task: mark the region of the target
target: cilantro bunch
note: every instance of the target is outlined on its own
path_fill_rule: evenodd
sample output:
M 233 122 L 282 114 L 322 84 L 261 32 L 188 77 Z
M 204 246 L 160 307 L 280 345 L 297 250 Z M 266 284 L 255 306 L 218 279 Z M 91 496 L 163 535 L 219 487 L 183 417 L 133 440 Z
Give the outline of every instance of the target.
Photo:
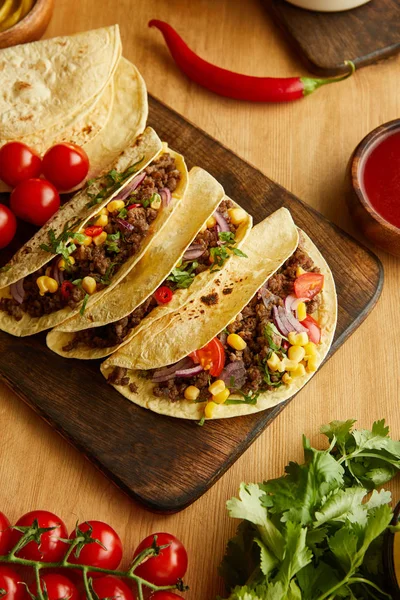
M 238 498 L 229 499 L 227 506 L 230 517 L 242 519 L 235 537 L 230 540 L 220 570 L 230 594 L 229 600 L 292 600 L 377 599 L 392 598 L 385 591 L 385 579 L 382 566 L 382 550 L 383 536 L 393 517 L 390 492 L 384 490 L 378 491 L 374 488 L 389 481 L 400 470 L 400 443 L 391 439 L 384 420 L 375 422 L 371 430 L 353 430 L 354 420 L 344 422 L 336 421 L 322 427 L 321 432 L 328 437 L 331 446 L 326 450 L 317 450 L 303 437 L 305 464 L 292 462 L 286 467 L 284 476 L 261 484 L 241 484 Z

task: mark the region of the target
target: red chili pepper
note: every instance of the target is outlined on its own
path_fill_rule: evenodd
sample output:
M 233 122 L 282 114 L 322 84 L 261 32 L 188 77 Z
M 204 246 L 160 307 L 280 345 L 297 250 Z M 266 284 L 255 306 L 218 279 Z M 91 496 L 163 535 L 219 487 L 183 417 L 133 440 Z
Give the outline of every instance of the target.
M 94 225 L 87 227 L 84 231 L 85 235 L 92 237 L 95 237 L 101 234 L 103 230 L 103 227 Z
M 139 203 L 135 203 L 130 205 L 127 207 L 127 210 L 131 210 L 130 209 L 142 207 L 142 204 Z
M 63 282 L 60 288 L 61 293 L 64 299 L 68 300 L 74 287 L 74 285 L 69 281 L 63 281 Z
M 299 99 L 311 93 L 323 85 L 343 80 L 350 76 L 355 70 L 354 64 L 350 61 L 344 61 L 350 68 L 350 72 L 339 78 L 324 79 L 304 77 L 279 78 L 250 76 L 233 72 L 214 65 L 197 56 L 187 45 L 175 30 L 168 23 L 158 20 L 150 20 L 149 26 L 158 28 L 161 32 L 176 64 L 188 77 L 200 85 L 220 95 L 235 99 L 259 102 L 281 102 Z
M 158 303 L 161 304 L 166 304 L 170 302 L 172 300 L 173 294 L 172 290 L 169 287 L 165 286 L 161 286 L 161 287 L 157 289 L 155 293 L 155 297 Z

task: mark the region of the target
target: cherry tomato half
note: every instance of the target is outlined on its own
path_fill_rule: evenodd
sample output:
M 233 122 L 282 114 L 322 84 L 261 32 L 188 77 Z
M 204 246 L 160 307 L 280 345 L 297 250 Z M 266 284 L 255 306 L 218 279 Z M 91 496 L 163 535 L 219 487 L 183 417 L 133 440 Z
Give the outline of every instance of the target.
M 159 304 L 165 304 L 169 303 L 172 299 L 173 297 L 173 293 L 171 289 L 167 286 L 160 286 L 156 291 L 154 295 L 156 300 Z
M 307 328 L 310 341 L 316 344 L 319 344 L 321 337 L 321 329 L 317 321 L 311 316 L 307 314 L 307 317 L 300 323 Z
M 65 280 L 61 285 L 60 290 L 62 297 L 67 300 L 70 298 L 72 290 L 73 290 L 74 286 L 70 281 Z
M 61 574 L 55 573 L 44 574 L 40 579 L 42 592 L 47 591 L 47 600 L 79 600 L 79 592 L 75 585 L 68 578 Z M 29 586 L 29 591 L 37 597 L 37 586 L 35 582 Z
M 50 182 L 40 179 L 29 179 L 20 183 L 14 190 L 11 195 L 10 202 L 10 206 L 13 212 L 20 218 L 37 226 L 43 226 L 59 208 L 60 204 L 60 197 L 56 189 Z
M 4 589 L 6 593 L 2 596 L 2 600 L 24 600 L 26 597 L 26 589 L 19 574 L 9 567 L 8 566 L 0 565 L 0 589 Z
M 10 523 L 8 519 L 4 514 L 5 513 L 0 512 L 0 555 L 4 555 L 8 553 L 11 549 L 11 541 L 12 531 L 10 527 Z
M 182 596 L 178 596 L 178 595 L 170 591 L 159 591 L 152 594 L 149 598 L 149 600 L 176 600 L 178 599 L 183 600 Z
M 313 298 L 322 290 L 324 282 L 324 275 L 320 273 L 316 273 L 310 272 L 311 273 L 306 273 L 297 277 L 294 283 L 294 290 L 297 298 L 305 297 L 311 299 Z
M 212 340 L 204 347 L 190 354 L 190 356 L 196 364 L 201 364 L 204 370 L 209 370 L 211 376 L 217 377 L 220 375 L 224 367 L 226 358 L 224 348 L 220 340 L 217 337 Z
M 80 524 L 79 529 L 83 532 L 89 531 L 92 527 L 91 537 L 99 541 L 102 545 L 95 542 L 85 545 L 77 558 L 74 551 L 68 560 L 72 563 L 76 563 L 113 570 L 116 570 L 122 559 L 122 544 L 118 535 L 112 527 L 101 521 L 92 520 Z M 76 532 L 75 530 L 69 535 L 70 539 L 76 539 Z M 98 573 L 91 573 L 91 576 L 96 577 L 102 576 Z
M 11 242 L 15 235 L 17 227 L 17 222 L 15 216 L 11 210 L 6 206 L 0 203 L 0 249 L 5 247 Z
M 89 167 L 89 160 L 87 154 L 80 146 L 70 143 L 61 143 L 55 145 L 47 151 L 43 158 L 42 169 L 46 178 L 60 190 L 67 190 L 74 187 L 84 180 L 88 173 Z
M 26 179 L 38 177 L 41 172 L 41 166 L 42 162 L 40 157 L 31 149 L 26 145 L 17 141 L 11 141 L 0 148 L 0 179 L 4 181 L 8 186 L 14 187 Z
M 94 225 L 87 227 L 84 231 L 85 235 L 92 237 L 96 237 L 96 236 L 101 234 L 103 230 L 104 229 L 100 226 L 96 226 Z
M 124 581 L 112 575 L 107 575 L 93 580 L 93 588 L 99 599 L 100 600 L 112 599 L 119 600 L 134 600 L 133 593 Z M 86 600 L 86 594 L 82 594 L 81 600 Z
M 156 533 L 145 538 L 139 545 L 135 551 L 134 558 L 144 550 L 152 546 L 155 534 L 157 537 L 157 546 L 169 545 L 161 550 L 158 556 L 148 558 L 135 569 L 135 574 L 152 583 L 158 586 L 166 586 L 176 584 L 178 580 L 184 577 L 187 569 L 188 559 L 186 550 L 181 542 L 173 535 L 166 533 Z
M 34 541 L 30 542 L 17 553 L 17 556 L 26 559 L 47 562 L 57 562 L 61 560 L 68 549 L 68 545 L 59 538 L 67 538 L 67 530 L 65 525 L 61 519 L 56 515 L 50 512 L 42 510 L 34 510 L 23 515 L 16 523 L 17 526 L 31 526 L 36 519 L 38 521 L 39 527 L 44 528 L 53 527 L 52 531 L 44 532 L 41 536 L 39 545 Z M 18 531 L 12 530 L 12 545 L 14 546 L 23 535 Z

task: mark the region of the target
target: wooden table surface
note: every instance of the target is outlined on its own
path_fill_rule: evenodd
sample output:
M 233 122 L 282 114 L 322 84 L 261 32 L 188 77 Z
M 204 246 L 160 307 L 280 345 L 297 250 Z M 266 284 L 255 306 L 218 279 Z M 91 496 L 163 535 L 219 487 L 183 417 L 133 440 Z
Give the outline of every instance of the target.
M 344 176 L 347 160 L 356 145 L 373 127 L 400 116 L 400 57 L 363 69 L 347 82 L 323 88 L 309 98 L 292 104 L 271 106 L 236 102 L 216 96 L 188 81 L 175 67 L 158 32 L 147 28 L 149 18 L 163 19 L 175 26 L 192 48 L 212 62 L 247 74 L 281 76 L 306 73 L 299 60 L 289 49 L 258 0 L 198 0 L 190 3 L 179 0 L 120 0 L 113 2 L 106 0 L 57 0 L 54 15 L 46 36 L 68 34 L 115 23 L 120 24 L 125 56 L 136 64 L 145 78 L 149 91 L 202 128 L 349 232 L 354 233 L 344 201 Z M 392 257 L 379 253 L 385 269 L 384 291 L 378 305 L 368 319 L 266 431 L 206 495 L 188 509 L 174 516 L 161 516 L 150 514 L 127 498 L 8 389 L 0 384 L 0 508 L 13 521 L 32 508 L 46 508 L 60 515 L 72 530 L 77 519 L 98 519 L 108 521 L 121 535 L 128 559 L 140 539 L 153 532 L 168 530 L 183 540 L 189 552 L 189 568 L 186 579 L 192 589 L 184 596 L 190 600 L 212 599 L 223 589 L 216 571 L 227 541 L 238 524 L 226 516 L 225 501 L 237 492 L 240 481 L 257 481 L 281 475 L 287 461 L 301 459 L 301 436 L 303 432 L 317 444 L 324 443 L 318 432 L 320 425 L 335 419 L 357 418 L 360 425 L 369 427 L 375 419 L 386 417 L 395 438 L 400 434 L 399 388 L 400 384 L 399 261 Z M 395 500 L 400 497 L 400 480 L 391 485 Z

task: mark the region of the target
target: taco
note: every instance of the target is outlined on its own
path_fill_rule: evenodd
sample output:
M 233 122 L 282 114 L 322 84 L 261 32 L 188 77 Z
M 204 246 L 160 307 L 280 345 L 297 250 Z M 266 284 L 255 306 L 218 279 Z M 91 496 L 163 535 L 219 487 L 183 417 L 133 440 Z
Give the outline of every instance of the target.
M 298 231 L 287 209 L 281 209 L 253 228 L 242 248 L 249 258 L 245 261 L 233 256 L 217 280 L 197 298 L 180 310 L 157 321 L 149 329 L 144 329 L 128 344 L 122 347 L 102 364 L 101 371 L 110 384 L 136 404 L 162 414 L 186 419 L 225 418 L 254 413 L 276 405 L 294 395 L 310 379 L 326 356 L 333 339 L 337 315 L 337 304 L 333 276 L 321 254 L 304 232 Z
M 52 227 L 46 228 L 47 238 L 45 243 L 40 244 L 40 262 L 36 261 L 39 253 L 30 261 L 37 266 L 15 283 L 0 291 L 0 329 L 19 336 L 29 335 L 57 325 L 66 319 L 90 307 L 110 291 L 128 274 L 163 228 L 185 194 L 187 183 L 187 169 L 182 156 L 171 150 L 164 144 L 160 153 L 143 169 L 138 172 L 136 163 L 130 163 L 126 171 L 111 170 L 105 177 L 101 187 L 98 181 L 89 183 L 85 190 L 87 206 L 90 212 L 78 225 L 64 224 L 60 234 Z M 121 181 L 125 181 L 124 188 L 120 188 Z M 143 166 L 143 155 L 138 163 Z
M 241 254 L 240 248 L 252 226 L 252 217 L 224 195 L 223 187 L 204 170 L 196 167 L 190 171 L 188 189 L 178 211 L 171 218 L 168 225 L 152 244 L 148 251 L 121 283 L 91 308 L 64 322 L 47 335 L 47 344 L 52 350 L 65 357 L 85 359 L 101 358 L 107 356 L 129 341 L 144 327 L 148 327 L 156 320 L 184 306 L 218 276 L 219 270 L 232 253 Z

